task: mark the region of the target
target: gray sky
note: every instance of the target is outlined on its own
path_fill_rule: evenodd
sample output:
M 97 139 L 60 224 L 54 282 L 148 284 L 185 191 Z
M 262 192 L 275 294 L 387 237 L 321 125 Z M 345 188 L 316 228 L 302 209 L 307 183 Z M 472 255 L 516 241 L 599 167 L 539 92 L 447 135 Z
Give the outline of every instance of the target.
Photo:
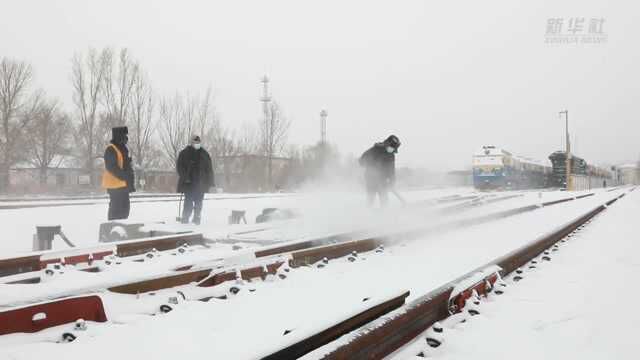
M 71 105 L 70 60 L 74 52 L 84 52 L 89 47 L 128 47 L 148 71 L 157 91 L 166 95 L 178 90 L 203 91 L 210 84 L 214 87 L 219 114 L 227 125 L 239 128 L 243 122 L 255 122 L 261 115 L 259 78 L 266 72 L 271 77 L 273 93 L 293 122 L 290 141 L 307 145 L 319 139 L 319 110 L 328 109 L 328 137 L 345 153 L 357 154 L 392 132 L 404 142 L 398 158 L 400 164 L 446 170 L 469 167 L 471 154 L 484 143 L 502 146 L 516 154 L 542 159 L 561 147 L 563 124 L 557 112 L 568 107 L 576 154 L 591 162 L 635 162 L 639 154 L 640 45 L 637 21 L 640 5 L 631 1 L 455 1 L 279 1 L 171 1 L 3 0 L 0 27 L 0 54 L 27 60 L 34 64 L 37 85 Z M 609 38 L 605 44 L 545 44 L 547 18 L 563 18 L 566 24 L 573 17 L 605 18 L 603 29 Z

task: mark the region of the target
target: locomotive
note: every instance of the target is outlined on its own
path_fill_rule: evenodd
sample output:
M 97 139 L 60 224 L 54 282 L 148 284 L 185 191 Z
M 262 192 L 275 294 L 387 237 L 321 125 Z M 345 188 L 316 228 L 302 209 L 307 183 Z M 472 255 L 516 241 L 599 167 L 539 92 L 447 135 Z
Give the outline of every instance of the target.
M 529 158 L 517 156 L 503 149 L 498 148 L 492 145 L 483 146 L 483 147 L 473 155 L 473 180 L 474 186 L 478 189 L 499 189 L 497 188 L 509 189 L 544 188 L 550 186 L 549 179 L 551 178 L 552 168 L 545 164 Z
M 566 188 L 566 153 L 562 151 L 556 151 L 549 155 L 551 166 L 529 158 L 516 156 L 509 152 L 491 145 L 486 145 L 473 155 L 473 181 L 475 188 L 484 190 L 489 189 L 527 189 L 553 187 L 560 188 Z M 571 155 L 571 172 L 574 183 L 573 189 L 588 189 L 613 184 L 613 173 L 606 169 L 587 164 L 583 158 Z

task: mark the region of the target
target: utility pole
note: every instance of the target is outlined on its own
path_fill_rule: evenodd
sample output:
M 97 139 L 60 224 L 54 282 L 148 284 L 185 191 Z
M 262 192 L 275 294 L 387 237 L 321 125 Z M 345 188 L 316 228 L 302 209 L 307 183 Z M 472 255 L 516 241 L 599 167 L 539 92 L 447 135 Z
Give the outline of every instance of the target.
M 565 181 L 566 185 L 566 190 L 568 191 L 572 190 L 571 167 L 571 157 L 570 138 L 568 128 L 568 110 L 564 110 L 559 113 L 565 115 L 566 125 L 565 129 L 566 141 L 566 177 Z
M 327 157 L 327 152 L 328 150 L 326 144 L 326 120 L 328 113 L 324 108 L 320 112 L 320 124 L 321 136 L 320 143 L 318 151 L 318 157 L 320 169 L 324 169 L 326 165 Z
M 263 105 L 264 119 L 264 124 L 262 144 L 265 157 L 267 161 L 266 172 L 266 186 L 270 191 L 272 178 L 272 140 L 273 142 L 272 135 L 273 127 L 272 120 L 270 117 L 270 106 L 271 98 L 268 89 L 269 79 L 266 75 L 262 77 L 261 82 L 263 85 L 263 95 L 260 99 Z
M 269 105 L 271 98 L 268 91 L 269 78 L 266 75 L 262 77 L 261 82 L 263 85 L 263 95 L 260 99 L 260 100 L 263 104 L 263 110 L 265 117 L 265 122 L 268 119 Z
M 321 121 L 321 145 L 324 147 L 326 143 L 326 119 L 328 115 L 328 112 L 324 109 L 320 111 Z

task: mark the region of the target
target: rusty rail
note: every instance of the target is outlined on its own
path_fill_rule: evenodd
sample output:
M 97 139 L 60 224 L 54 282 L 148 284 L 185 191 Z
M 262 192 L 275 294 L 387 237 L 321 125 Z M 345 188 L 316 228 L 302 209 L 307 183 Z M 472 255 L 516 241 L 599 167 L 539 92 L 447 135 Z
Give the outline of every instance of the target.
M 161 251 L 175 249 L 185 244 L 192 245 L 202 245 L 206 243 L 201 233 L 184 233 L 156 238 L 126 241 L 117 244 L 117 255 L 121 257 L 125 257 L 143 254 L 154 249 Z
M 388 315 L 380 318 L 364 326 L 350 334 L 332 349 L 327 352 L 322 359 L 332 360 L 337 359 L 381 359 L 405 345 L 425 331 L 436 322 L 448 317 L 451 313 L 452 292 L 462 282 L 468 279 L 484 269 L 498 266 L 500 276 L 504 276 L 509 274 L 533 259 L 604 210 L 626 194 L 621 194 L 576 219 L 570 223 L 524 246 L 485 265 L 426 294 Z M 489 273 L 486 280 L 492 277 L 495 281 L 495 273 Z
M 45 251 L 36 253 L 32 255 L 4 259 L 0 259 L 0 278 L 6 276 L 38 271 L 44 269 L 48 264 L 63 263 L 70 265 L 74 265 L 86 263 L 91 266 L 93 261 L 102 259 L 107 256 L 115 254 L 121 257 L 128 257 L 143 254 L 154 249 L 161 251 L 173 249 L 177 248 L 185 244 L 192 245 L 201 245 L 206 243 L 201 233 L 183 233 L 173 235 L 137 240 L 130 240 L 105 244 L 85 249 L 83 253 L 78 254 L 78 249 L 67 251 Z M 24 280 L 28 283 L 38 282 L 30 278 Z
M 219 270 L 211 268 L 196 270 L 187 269 L 181 274 L 162 276 L 152 279 L 110 287 L 109 290 L 117 293 L 134 294 L 163 289 L 198 282 L 199 287 L 209 287 L 218 285 L 225 282 L 238 280 L 238 276 L 244 280 L 263 279 L 270 274 L 276 274 L 277 270 L 285 263 L 285 258 L 277 257 L 270 262 L 257 266 L 252 264 Z M 290 252 L 290 247 L 277 248 L 282 251 L 281 255 L 289 254 L 288 262 L 290 267 L 294 268 L 313 264 L 324 259 L 334 259 L 354 253 L 370 251 L 375 249 L 381 242 L 374 239 L 364 239 L 333 245 L 320 246 L 305 250 Z M 270 253 L 274 255 L 279 253 Z
M 403 293 L 379 304 L 366 309 L 355 315 L 343 320 L 316 333 L 312 334 L 297 342 L 263 357 L 262 360 L 294 360 L 336 339 L 342 335 L 351 331 L 404 305 L 406 298 L 411 294 L 407 291 Z
M 320 242 L 311 240 L 301 245 L 296 244 L 272 248 L 264 252 L 255 254 L 257 258 L 276 255 L 271 263 L 267 262 L 259 266 L 251 265 L 233 269 L 228 268 L 216 273 L 211 268 L 191 270 L 188 266 L 178 274 L 113 286 L 109 290 L 121 293 L 134 294 L 158 290 L 197 282 L 199 286 L 214 286 L 227 281 L 233 281 L 240 277 L 245 280 L 264 278 L 269 274 L 275 274 L 286 260 L 291 267 L 306 266 L 322 261 L 326 258 L 331 259 L 373 250 L 388 238 L 370 238 L 334 244 L 357 233 L 348 233 L 325 238 Z M 406 329 L 402 331 L 396 331 L 394 326 L 387 332 L 389 325 L 385 322 L 378 330 L 378 341 L 380 345 L 385 344 L 381 349 L 385 349 L 405 343 L 418 334 L 435 321 L 448 315 L 452 288 L 448 284 L 403 307 L 400 315 L 391 317 L 389 323 Z M 155 248 L 165 249 L 161 246 L 177 246 L 181 244 L 178 239 L 169 240 L 165 237 L 162 244 L 145 241 L 131 241 L 121 245 L 132 246 L 121 253 L 139 253 L 140 249 L 151 245 Z M 533 253 L 544 250 L 545 241 L 532 251 L 522 251 L 506 260 L 514 260 L 510 263 L 504 259 L 497 260 L 503 269 L 512 269 L 522 264 L 524 260 Z M 357 358 L 362 355 L 369 359 L 371 354 L 381 354 L 387 350 L 373 350 L 358 343 L 364 340 L 349 344 L 349 356 L 336 358 Z M 531 210 L 538 206 L 532 206 L 498 213 L 490 216 L 504 217 Z M 181 234 L 182 239 L 200 241 L 201 234 Z M 31 259 L 25 257 L 20 266 L 29 266 Z M 68 303 L 63 299 L 54 301 L 55 306 Z M 342 326 L 342 335 L 354 328 Z M 603 210 L 604 206 L 594 210 L 593 214 Z M 465 301 L 462 294 L 457 301 Z M 309 349 L 308 342 L 304 349 Z M 612 204 L 615 199 L 606 203 Z M 317 339 L 312 342 L 318 345 Z M 489 219 L 483 218 L 483 222 Z
M 96 295 L 69 298 L 42 303 L 8 310 L 4 311 L 0 311 L 0 335 L 15 333 L 33 333 L 47 328 L 65 324 L 81 319 L 99 322 L 106 322 L 107 319 L 101 298 Z
M 310 265 L 325 258 L 332 259 L 348 255 L 353 252 L 361 252 L 374 250 L 377 246 L 394 238 L 406 240 L 424 235 L 426 231 L 422 228 L 375 238 L 368 238 L 343 242 L 347 239 L 362 235 L 357 232 L 352 232 L 269 248 L 255 252 L 256 258 L 265 258 L 269 256 L 282 256 L 288 254 L 292 257 L 288 260 L 291 267 Z M 239 270 L 244 281 L 256 278 L 263 278 L 269 273 L 273 274 L 276 270 L 263 271 L 263 265 L 257 266 L 247 265 L 234 268 L 227 268 L 220 270 L 213 267 L 208 267 L 192 270 L 193 266 L 186 266 L 179 268 L 186 273 L 157 276 L 151 279 L 113 286 L 108 289 L 118 293 L 135 294 L 189 284 L 193 282 L 200 282 L 199 286 L 214 286 L 227 281 L 238 280 L 236 274 Z M 532 205 L 515 209 L 503 211 L 471 219 L 457 221 L 435 228 L 434 231 L 442 231 L 459 227 L 475 225 L 501 218 L 515 215 L 537 209 L 539 205 Z M 283 260 L 276 257 L 267 267 L 280 266 Z M 542 203 L 542 206 L 550 206 L 559 202 Z M 562 199 L 567 202 L 576 198 Z

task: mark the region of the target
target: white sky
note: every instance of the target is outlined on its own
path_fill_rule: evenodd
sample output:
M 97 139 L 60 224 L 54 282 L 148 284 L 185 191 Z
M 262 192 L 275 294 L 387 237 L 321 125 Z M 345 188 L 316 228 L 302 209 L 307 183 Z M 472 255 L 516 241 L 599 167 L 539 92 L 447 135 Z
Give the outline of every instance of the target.
M 1 0 L 0 55 L 27 60 L 35 67 L 37 85 L 71 105 L 70 60 L 74 52 L 85 52 L 88 47 L 128 47 L 149 73 L 157 91 L 166 95 L 178 90 L 202 91 L 212 83 L 219 112 L 225 124 L 235 127 L 258 120 L 261 115 L 259 78 L 266 72 L 271 76 L 273 93 L 293 122 L 290 140 L 298 144 L 311 144 L 319 139 L 319 110 L 328 109 L 328 137 L 345 153 L 358 154 L 392 132 L 403 140 L 398 160 L 400 164 L 446 170 L 469 167 L 471 154 L 483 144 L 501 145 L 515 154 L 543 159 L 561 147 L 563 124 L 557 112 L 568 107 L 576 154 L 591 162 L 635 162 L 639 154 L 640 45 L 638 23 L 639 3 L 630 1 L 461 1 L 272 1 L 173 1 Z M 547 19 L 572 17 L 605 18 L 606 44 L 590 45 L 544 44 Z

